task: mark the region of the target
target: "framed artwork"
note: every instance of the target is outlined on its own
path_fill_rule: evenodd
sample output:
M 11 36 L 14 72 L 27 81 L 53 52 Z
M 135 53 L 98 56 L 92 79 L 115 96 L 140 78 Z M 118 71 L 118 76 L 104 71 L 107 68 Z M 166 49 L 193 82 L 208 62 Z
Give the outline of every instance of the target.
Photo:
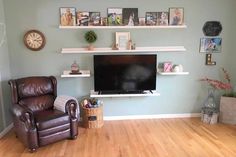
M 163 65 L 163 72 L 171 72 L 172 70 L 172 62 L 164 62 Z
M 100 24 L 102 26 L 107 26 L 108 25 L 107 21 L 107 17 L 101 17 Z
M 109 15 L 107 15 L 108 19 L 108 25 L 111 26 L 122 25 L 122 8 L 108 8 L 107 14 Z
M 184 8 L 169 8 L 169 21 L 170 25 L 183 25 L 184 23 Z
M 100 12 L 89 12 L 89 26 L 99 26 L 100 24 Z
M 168 25 L 169 13 L 170 12 L 157 12 L 157 25 L 163 26 L 167 26 Z
M 146 12 L 146 25 L 151 25 L 152 26 L 157 24 L 157 12 Z
M 138 14 L 138 8 L 123 8 L 123 12 L 122 16 L 123 20 L 123 24 L 127 26 L 133 26 L 138 25 L 139 21 Z
M 64 7 L 60 8 L 60 25 L 63 26 L 75 26 L 76 24 L 76 9 L 74 8 L 73 8 Z
M 200 52 L 211 53 L 217 53 L 221 52 L 222 38 L 201 38 L 200 41 Z
M 78 11 L 77 14 L 77 24 L 75 25 L 80 26 L 88 26 L 89 20 L 89 12 Z
M 128 46 L 128 43 L 130 39 L 130 32 L 116 32 L 116 42 L 117 48 L 119 48 L 121 50 L 126 50 Z

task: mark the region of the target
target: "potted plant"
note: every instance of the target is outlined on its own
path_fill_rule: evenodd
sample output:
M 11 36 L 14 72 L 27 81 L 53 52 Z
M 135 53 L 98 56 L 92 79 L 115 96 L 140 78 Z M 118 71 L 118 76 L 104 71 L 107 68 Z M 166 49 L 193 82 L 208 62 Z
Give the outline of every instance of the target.
M 227 71 L 223 68 L 222 69 L 226 82 L 221 81 L 207 78 L 207 77 L 200 80 L 201 81 L 207 82 L 209 85 L 215 89 L 220 90 L 224 90 L 224 94 L 221 96 L 220 103 L 220 122 L 232 124 L 236 124 L 236 94 L 233 90 L 233 86 L 231 84 L 231 80 L 229 75 Z
M 84 36 L 85 40 L 89 43 L 88 50 L 94 50 L 94 46 L 91 44 L 93 43 L 97 40 L 97 36 L 95 32 L 92 30 L 88 31 L 87 31 Z

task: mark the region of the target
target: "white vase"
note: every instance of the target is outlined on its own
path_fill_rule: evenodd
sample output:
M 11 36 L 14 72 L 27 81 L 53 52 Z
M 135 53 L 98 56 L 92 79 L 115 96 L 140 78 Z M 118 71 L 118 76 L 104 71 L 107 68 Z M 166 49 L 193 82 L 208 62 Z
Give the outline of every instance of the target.
M 219 121 L 223 123 L 232 124 L 236 124 L 236 98 L 234 97 L 229 97 L 221 96 L 220 105 L 220 116 Z

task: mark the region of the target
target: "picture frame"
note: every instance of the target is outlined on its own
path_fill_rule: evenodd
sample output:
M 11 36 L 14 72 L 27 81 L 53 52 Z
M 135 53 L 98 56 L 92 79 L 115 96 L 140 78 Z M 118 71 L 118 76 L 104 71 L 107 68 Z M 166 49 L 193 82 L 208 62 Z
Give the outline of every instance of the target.
M 61 7 L 60 10 L 60 25 L 63 26 L 75 26 L 76 24 L 76 8 L 72 7 Z
M 107 17 L 108 25 L 111 26 L 117 26 L 122 25 L 122 15 L 123 9 L 121 8 L 108 8 L 107 11 Z
M 139 24 L 138 12 L 138 8 L 123 8 L 122 14 L 123 24 L 123 25 L 128 26 L 135 26 Z
M 152 26 L 157 25 L 157 12 L 146 12 L 146 25 Z
M 101 17 L 100 16 L 100 12 L 89 12 L 89 26 L 99 26 L 100 24 Z
M 130 32 L 116 32 L 116 45 L 119 50 L 126 50 L 128 47 L 128 43 L 130 39 Z
M 88 26 L 89 20 L 89 12 L 85 11 L 77 11 L 77 21 L 76 25 L 79 26 Z
M 169 25 L 183 25 L 184 23 L 184 8 L 178 7 L 174 7 L 176 8 L 169 8 Z
M 161 12 L 157 12 L 157 25 L 162 26 L 168 26 L 169 22 L 169 12 L 163 11 Z
M 222 38 L 201 38 L 200 41 L 200 52 L 209 53 L 219 53 L 221 52 Z

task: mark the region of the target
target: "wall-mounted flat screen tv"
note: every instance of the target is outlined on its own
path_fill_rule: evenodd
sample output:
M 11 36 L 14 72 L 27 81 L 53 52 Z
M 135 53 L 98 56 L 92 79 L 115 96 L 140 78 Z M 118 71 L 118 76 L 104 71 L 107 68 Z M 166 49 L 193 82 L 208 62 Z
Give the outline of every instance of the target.
M 131 93 L 129 92 L 135 93 L 139 93 L 145 90 L 156 90 L 156 55 L 152 54 L 148 54 L 146 55 L 94 55 L 94 81 L 95 91 L 98 91 L 100 93 Z

